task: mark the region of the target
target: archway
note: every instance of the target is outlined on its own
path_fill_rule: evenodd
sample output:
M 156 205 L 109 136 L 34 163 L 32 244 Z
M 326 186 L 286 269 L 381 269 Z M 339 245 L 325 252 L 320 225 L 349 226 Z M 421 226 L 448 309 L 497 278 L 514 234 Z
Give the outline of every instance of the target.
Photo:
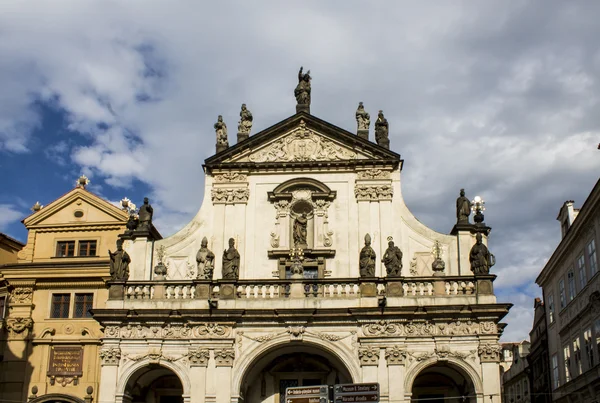
M 475 386 L 469 375 L 460 367 L 448 362 L 440 361 L 421 370 L 415 378 L 412 387 L 412 393 L 411 402 L 417 403 L 421 402 L 428 403 L 472 403 L 476 402 L 476 391 Z
M 303 343 L 293 344 L 286 346 L 279 346 L 269 350 L 256 359 L 249 367 L 242 379 L 240 390 L 240 401 L 247 403 L 285 403 L 285 391 L 286 387 L 342 383 L 352 383 L 352 378 L 348 369 L 338 357 L 316 346 Z
M 84 403 L 84 400 L 76 397 L 64 394 L 60 394 L 54 393 L 56 394 L 49 394 L 37 397 L 33 399 L 29 400 L 29 402 L 36 403 Z
M 127 380 L 123 402 L 128 403 L 183 403 L 183 386 L 181 381 L 174 371 L 168 368 L 155 364 L 150 364 L 135 371 Z

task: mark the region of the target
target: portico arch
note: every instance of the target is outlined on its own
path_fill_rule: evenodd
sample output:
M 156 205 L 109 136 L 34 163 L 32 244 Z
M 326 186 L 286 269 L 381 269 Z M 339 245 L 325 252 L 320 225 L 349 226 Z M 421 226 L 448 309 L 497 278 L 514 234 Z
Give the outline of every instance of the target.
M 123 372 L 119 378 L 117 386 L 117 400 L 126 403 L 134 403 L 150 401 L 158 403 L 176 403 L 189 401 L 191 383 L 187 373 L 186 369 L 176 363 L 162 360 L 158 362 L 147 359 L 143 359 L 127 368 Z M 148 400 L 151 394 L 159 399 L 155 400 Z
M 355 382 L 360 379 L 359 367 L 354 356 L 340 346 L 330 342 L 326 342 L 315 337 L 305 335 L 302 341 L 290 341 L 289 335 L 278 337 L 256 348 L 237 362 L 232 372 L 234 377 L 232 387 L 234 392 L 239 394 L 240 402 L 249 403 L 258 403 L 263 402 L 278 403 L 279 388 L 285 386 L 286 379 L 290 381 L 289 386 L 305 386 L 323 383 L 331 383 L 335 382 L 348 383 Z
M 84 403 L 84 400 L 76 397 L 65 394 L 54 393 L 52 394 L 48 394 L 41 396 L 35 398 L 31 400 L 28 400 L 28 402 L 33 403 Z
M 461 397 L 458 401 L 470 403 L 476 402 L 478 397 L 482 396 L 483 390 L 483 384 L 481 378 L 473 368 L 472 366 L 461 360 L 453 358 L 444 359 L 432 358 L 418 364 L 409 371 L 405 379 L 405 384 L 406 398 L 414 402 L 418 402 L 423 399 L 427 399 L 428 403 L 437 403 L 437 399 L 441 402 L 452 402 L 452 398 L 456 398 Z

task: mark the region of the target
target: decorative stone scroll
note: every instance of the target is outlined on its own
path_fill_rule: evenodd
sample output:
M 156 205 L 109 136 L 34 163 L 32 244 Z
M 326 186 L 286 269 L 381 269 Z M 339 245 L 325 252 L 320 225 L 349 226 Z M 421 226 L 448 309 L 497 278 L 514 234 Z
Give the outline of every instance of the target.
M 355 185 L 355 196 L 357 200 L 392 200 L 393 194 L 393 189 L 391 185 Z
M 378 337 L 415 336 L 450 335 L 464 335 L 493 334 L 497 333 L 497 325 L 491 321 L 478 322 L 468 321 L 459 321 L 444 323 L 419 322 L 393 323 L 386 321 L 381 321 L 369 324 L 365 324 L 361 327 L 365 337 Z
M 32 302 L 33 294 L 33 287 L 18 287 L 13 290 L 10 294 L 10 304 L 29 304 Z
M 235 358 L 235 353 L 234 349 L 228 348 L 214 350 L 216 366 L 219 367 L 233 367 L 233 362 Z
M 288 332 L 290 336 L 290 341 L 302 341 L 303 337 L 303 335 L 305 332 L 305 327 L 303 326 L 288 326 L 287 330 L 287 334 Z
M 434 349 L 434 351 L 431 351 L 419 353 L 407 353 L 411 361 L 423 361 L 432 358 L 436 358 L 439 360 L 446 360 L 451 357 L 460 359 L 465 360 L 468 358 L 475 359 L 476 350 L 473 350 L 468 352 L 454 351 L 446 346 L 439 346 Z
M 357 159 L 357 154 L 349 149 L 346 149 L 327 139 L 314 133 L 313 131 L 307 128 L 305 122 L 302 120 L 299 127 L 290 134 L 274 142 L 262 150 L 248 157 L 249 161 L 254 162 L 282 162 L 327 161 L 352 160 Z
M 10 317 L 5 320 L 5 325 L 7 329 L 10 333 L 17 334 L 23 333 L 24 331 L 33 327 L 33 322 L 31 318 L 19 317 Z
M 358 349 L 358 355 L 361 366 L 369 366 L 378 365 L 380 354 L 380 349 L 376 347 L 362 347 Z
M 278 336 L 286 334 L 286 333 L 290 335 L 290 340 L 296 340 L 301 341 L 304 334 L 313 336 L 325 341 L 336 342 L 347 338 L 356 335 L 355 330 L 345 335 L 340 335 L 322 332 L 312 332 L 308 330 L 303 326 L 289 326 L 285 331 L 270 333 L 265 335 L 255 336 L 251 336 L 244 333 L 243 331 L 237 332 L 237 338 L 238 348 L 241 350 L 243 342 L 242 343 L 243 337 L 259 343 L 263 343 L 271 340 Z
M 132 361 L 140 361 L 147 358 L 151 363 L 158 364 L 162 360 L 170 362 L 174 362 L 182 359 L 187 357 L 187 355 L 183 355 L 178 357 L 174 357 L 170 356 L 164 354 L 161 349 L 150 349 L 147 354 L 137 355 L 126 355 L 123 357 Z
M 480 344 L 478 349 L 478 353 L 482 362 L 500 362 L 501 350 L 501 346 L 496 343 L 487 343 L 485 344 Z
M 224 182 L 228 183 L 233 182 L 247 182 L 247 174 L 238 172 L 226 172 L 222 173 L 219 173 L 214 176 L 215 182 Z
M 362 170 L 357 172 L 357 175 L 358 179 L 370 180 L 379 179 L 389 179 L 390 177 L 391 172 L 386 170 L 378 169 L 374 168 L 372 169 Z
M 121 350 L 117 347 L 107 347 L 109 348 L 104 348 L 100 350 L 99 355 L 101 362 L 101 366 L 115 366 L 119 364 L 121 357 Z
M 191 367 L 207 367 L 210 356 L 209 349 L 196 348 L 198 349 L 190 349 L 187 356 Z
M 231 334 L 232 326 L 216 323 L 204 323 L 191 326 L 187 324 L 169 324 L 162 326 L 141 324 L 133 325 L 131 324 L 119 326 L 106 326 L 105 331 L 105 337 L 110 338 L 137 339 L 159 338 L 166 339 L 196 339 L 219 338 L 226 338 Z
M 247 187 L 229 188 L 223 188 L 220 187 L 211 189 L 211 197 L 213 204 L 226 204 L 247 203 L 249 198 L 249 190 Z
M 385 353 L 385 358 L 388 366 L 395 365 L 404 365 L 406 359 L 408 355 L 408 352 L 398 346 L 394 346 L 392 347 L 386 348 Z

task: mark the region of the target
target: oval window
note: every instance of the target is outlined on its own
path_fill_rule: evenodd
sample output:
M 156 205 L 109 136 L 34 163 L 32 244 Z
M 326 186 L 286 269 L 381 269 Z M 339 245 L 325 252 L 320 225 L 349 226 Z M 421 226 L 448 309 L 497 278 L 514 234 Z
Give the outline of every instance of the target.
M 84 213 L 82 212 L 84 211 L 78 210 L 74 212 L 74 216 L 77 218 L 79 218 L 83 217 Z

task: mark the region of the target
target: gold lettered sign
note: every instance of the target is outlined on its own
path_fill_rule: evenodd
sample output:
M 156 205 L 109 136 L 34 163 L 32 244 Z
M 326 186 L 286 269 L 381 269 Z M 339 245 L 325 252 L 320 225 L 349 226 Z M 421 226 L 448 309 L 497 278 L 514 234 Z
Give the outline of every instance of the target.
M 83 347 L 52 347 L 51 349 L 48 374 L 50 376 L 82 376 L 83 352 Z

